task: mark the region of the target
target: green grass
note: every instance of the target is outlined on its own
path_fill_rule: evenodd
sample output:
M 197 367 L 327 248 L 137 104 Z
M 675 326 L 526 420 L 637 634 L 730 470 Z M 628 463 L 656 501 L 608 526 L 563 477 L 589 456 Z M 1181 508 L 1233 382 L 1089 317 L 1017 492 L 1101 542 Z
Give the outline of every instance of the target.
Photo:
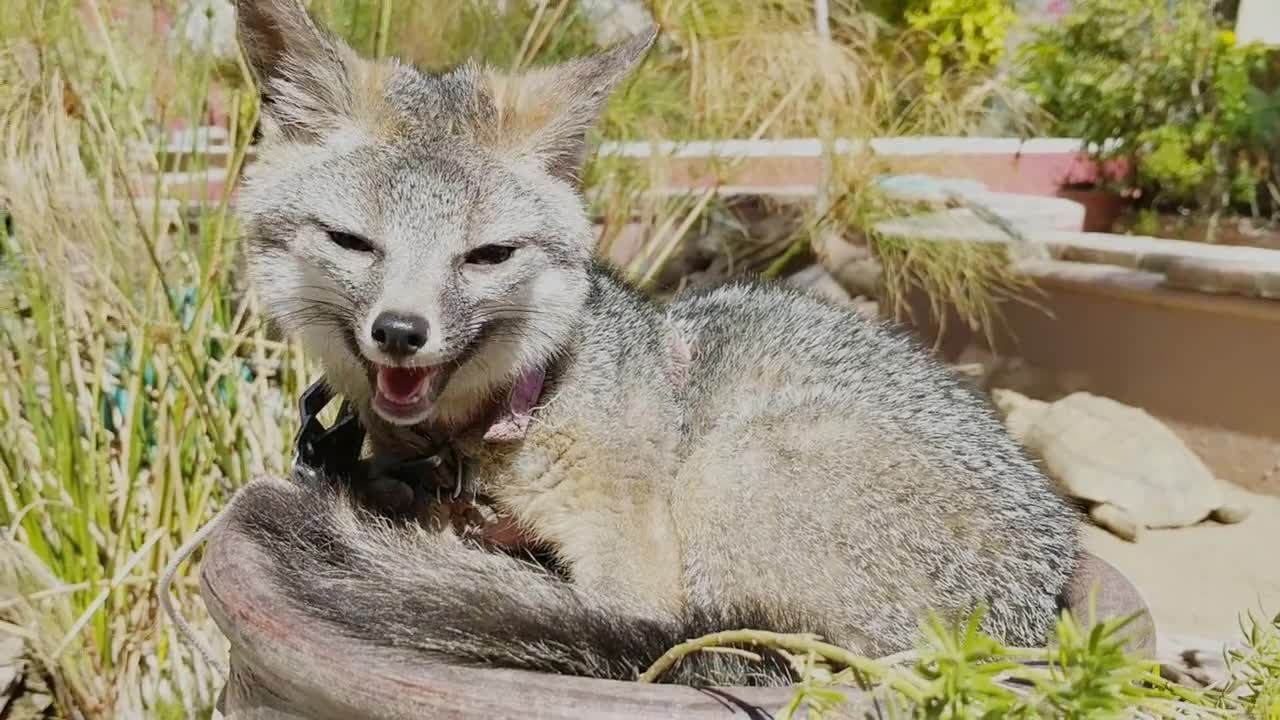
M 776 715 L 781 720 L 790 718 L 803 708 L 807 717 L 849 717 L 849 711 L 890 718 L 1064 718 L 1084 720 L 1134 717 L 1137 711 L 1154 718 L 1252 718 L 1272 720 L 1280 716 L 1280 615 L 1267 622 L 1249 616 L 1243 626 L 1242 646 L 1226 653 L 1226 676 L 1218 685 L 1196 690 L 1163 679 L 1157 664 L 1132 652 L 1136 617 L 1096 618 L 1086 626 L 1068 611 L 1062 614 L 1047 648 L 1006 647 L 978 629 L 983 614 L 980 609 L 961 624 L 948 624 L 934 616 L 923 625 L 923 641 L 918 649 L 874 661 L 810 636 L 751 631 L 727 631 L 693 639 L 669 651 L 640 677 L 641 682 L 652 682 L 684 658 L 696 652 L 729 652 L 759 658 L 755 650 L 765 647 L 781 653 L 802 677 L 789 704 Z
M 284 472 L 295 424 L 295 398 L 317 373 L 298 348 L 269 334 L 237 275 L 237 233 L 228 204 L 181 197 L 199 215 L 193 231 L 164 207 L 137 201 L 158 194 L 156 157 L 133 149 L 174 117 L 198 125 L 215 90 L 232 99 L 233 180 L 257 112 L 242 67 L 164 51 L 156 37 L 111 22 L 106 4 L 95 0 L 13 0 L 0 15 L 0 201 L 7 230 L 0 239 L 0 630 L 24 637 L 36 670 L 51 685 L 59 717 L 187 717 L 208 714 L 216 687 L 209 669 L 182 644 L 158 611 L 153 586 L 173 554 L 247 478 Z M 837 135 L 956 134 L 975 124 L 994 89 L 975 78 L 956 78 L 956 98 L 926 99 L 910 56 L 913 39 L 895 34 L 849 1 L 833 2 L 833 45 L 817 51 L 808 4 L 797 0 L 665 0 L 652 5 L 667 38 L 610 104 L 600 134 L 616 139 L 813 136 L 825 117 Z M 433 2 L 317 0 L 312 4 L 364 53 L 401 55 L 434 68 L 477 55 L 513 68 L 574 56 L 591 48 L 589 30 L 567 2 L 513 3 L 509 16 L 499 17 L 467 0 Z M 593 158 L 586 181 L 598 194 L 592 207 L 611 232 L 634 220 L 647 227 L 647 244 L 629 272 L 654 287 L 688 235 L 731 215 L 710 193 L 660 199 L 646 193 L 658 168 Z M 807 213 L 796 232 L 770 245 L 743 250 L 740 267 L 773 273 L 809 253 L 820 230 L 853 236 L 873 213 L 859 200 L 822 219 Z M 964 298 L 996 276 L 968 270 L 972 258 L 942 258 L 912 267 Z M 190 563 L 174 588 L 181 611 L 206 633 L 211 629 L 197 595 Z M 877 168 L 853 157 L 836 172 L 833 195 L 857 194 Z M 1274 703 L 1274 666 L 1260 659 L 1256 694 Z M 145 14 L 147 3 L 122 2 L 128 13 Z M 838 672 L 823 692 L 839 691 Z

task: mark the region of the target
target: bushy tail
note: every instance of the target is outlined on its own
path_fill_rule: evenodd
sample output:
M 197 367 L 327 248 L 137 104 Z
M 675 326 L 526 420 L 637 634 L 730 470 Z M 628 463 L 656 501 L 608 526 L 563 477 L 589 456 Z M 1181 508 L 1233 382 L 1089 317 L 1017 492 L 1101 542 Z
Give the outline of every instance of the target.
M 636 616 L 620 599 L 592 594 L 518 559 L 485 551 L 369 516 L 322 478 L 301 471 L 293 484 L 262 481 L 243 488 L 228 523 L 233 531 L 252 540 L 269 563 L 266 573 L 300 613 L 328 624 L 348 637 L 455 665 L 487 666 L 631 681 L 675 644 L 710 632 L 748 628 L 768 629 L 763 613 L 701 614 L 674 621 Z M 723 653 L 699 653 L 687 658 L 662 678 L 664 682 L 713 685 L 777 685 L 794 681 L 788 665 L 779 657 L 767 655 L 762 662 Z

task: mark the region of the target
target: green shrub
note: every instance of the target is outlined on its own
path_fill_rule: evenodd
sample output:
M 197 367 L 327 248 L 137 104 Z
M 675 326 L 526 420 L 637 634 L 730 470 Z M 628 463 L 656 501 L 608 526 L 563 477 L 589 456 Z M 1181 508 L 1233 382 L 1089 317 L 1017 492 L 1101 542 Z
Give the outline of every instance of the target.
M 906 10 L 905 19 L 912 29 L 927 33 L 930 37 L 923 66 L 929 78 L 936 83 L 948 68 L 958 68 L 964 72 L 975 72 L 994 67 L 1003 57 L 1006 45 L 1006 34 L 1017 17 L 1008 0 L 919 0 Z
M 1238 45 L 1233 32 L 1224 28 L 1208 0 L 1169 3 L 1165 0 L 1079 0 L 1071 12 L 1056 24 L 1040 27 L 1019 53 L 1021 83 L 1056 120 L 1053 133 L 1085 139 L 1097 159 L 1121 158 L 1129 162 L 1127 182 L 1154 203 L 1216 211 L 1229 207 L 1247 207 L 1256 212 L 1261 191 L 1277 179 L 1268 158 L 1280 128 L 1280 117 L 1271 109 L 1278 96 L 1263 92 L 1257 80 L 1267 61 L 1267 52 L 1260 44 Z

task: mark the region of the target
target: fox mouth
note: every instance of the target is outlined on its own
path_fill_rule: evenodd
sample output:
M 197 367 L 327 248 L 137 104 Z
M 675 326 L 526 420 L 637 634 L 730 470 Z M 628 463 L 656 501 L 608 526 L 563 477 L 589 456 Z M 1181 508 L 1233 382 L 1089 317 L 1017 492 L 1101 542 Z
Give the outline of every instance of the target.
M 372 384 L 374 389 L 372 405 L 375 412 L 386 420 L 398 425 L 412 425 L 421 422 L 429 417 L 448 374 L 444 365 L 412 367 L 375 365 L 372 369 Z
M 402 426 L 413 426 L 428 420 L 434 411 L 438 399 L 455 372 L 473 357 L 488 336 L 489 327 L 485 327 L 458 352 L 434 365 L 388 365 L 372 358 L 362 351 L 353 333 L 348 333 L 346 340 L 351 351 L 366 368 L 372 396 L 371 407 L 376 414 L 388 422 Z

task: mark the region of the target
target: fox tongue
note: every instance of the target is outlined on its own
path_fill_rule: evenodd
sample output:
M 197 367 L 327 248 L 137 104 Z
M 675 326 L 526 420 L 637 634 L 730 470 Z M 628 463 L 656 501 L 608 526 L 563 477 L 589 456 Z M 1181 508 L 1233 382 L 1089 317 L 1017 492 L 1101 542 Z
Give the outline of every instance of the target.
M 395 404 L 409 405 L 419 400 L 432 373 L 430 368 L 416 368 L 380 367 L 377 374 L 377 385 L 379 393 L 385 398 Z

